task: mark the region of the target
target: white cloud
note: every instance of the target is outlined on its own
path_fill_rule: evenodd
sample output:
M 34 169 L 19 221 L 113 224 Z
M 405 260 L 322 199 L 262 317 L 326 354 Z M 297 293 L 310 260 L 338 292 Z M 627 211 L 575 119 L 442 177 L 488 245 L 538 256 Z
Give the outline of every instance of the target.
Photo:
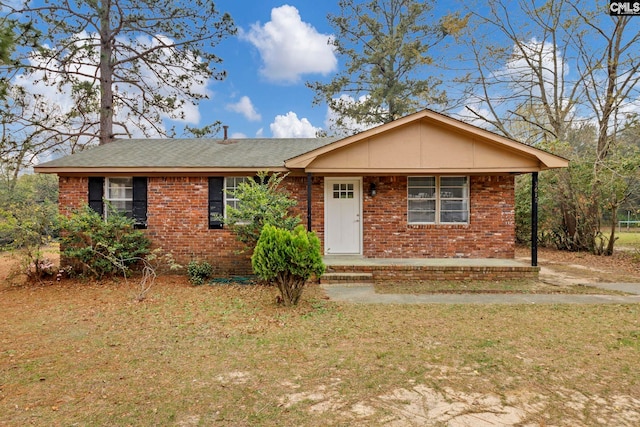
M 561 89 L 556 87 L 556 77 L 559 81 L 563 75 L 568 75 L 569 69 L 557 47 L 551 43 L 543 41 L 539 41 L 534 37 L 528 41 L 524 41 L 514 46 L 512 56 L 503 69 L 495 72 L 494 76 L 500 80 L 505 80 L 510 82 L 510 87 L 517 92 L 532 90 L 534 95 L 539 96 L 541 88 L 531 85 L 538 82 L 538 77 L 532 68 L 531 62 L 538 73 L 541 72 L 544 88 L 547 93 L 553 93 L 554 90 Z M 554 77 L 555 70 L 557 70 L 558 75 Z
M 247 138 L 246 134 L 239 132 L 235 132 L 231 134 L 230 138 L 233 139 L 245 139 Z
M 271 20 L 263 25 L 256 23 L 252 25 L 248 33 L 240 31 L 240 37 L 250 42 L 259 50 L 263 63 L 261 73 L 268 79 L 275 82 L 288 83 L 298 83 L 302 74 L 319 73 L 325 75 L 336 70 L 337 66 L 337 59 L 334 53 L 334 48 L 330 42 L 332 36 L 320 33 L 311 25 L 302 21 L 298 11 L 295 7 L 286 5 L 271 10 Z
M 264 130 L 265 129 L 261 128 L 256 132 L 256 138 L 262 138 L 264 135 Z
M 306 117 L 299 120 L 295 112 L 289 112 L 285 115 L 277 115 L 274 121 L 270 126 L 271 131 L 274 138 L 312 138 L 316 137 L 316 133 L 321 129 L 313 126 Z
M 247 96 L 242 96 L 238 102 L 234 104 L 228 104 L 227 107 L 228 110 L 242 114 L 247 120 L 252 121 L 261 121 L 261 116 L 255 109 L 249 97 Z

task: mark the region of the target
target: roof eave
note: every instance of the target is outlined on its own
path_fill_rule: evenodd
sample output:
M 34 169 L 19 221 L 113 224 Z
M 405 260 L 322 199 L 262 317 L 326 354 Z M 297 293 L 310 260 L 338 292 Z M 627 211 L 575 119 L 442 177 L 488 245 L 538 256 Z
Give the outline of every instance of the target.
M 281 172 L 288 172 L 287 168 L 280 166 L 264 166 L 242 167 L 47 167 L 35 166 L 34 171 L 38 173 L 65 175 L 92 175 L 119 174 L 132 176 L 167 175 L 206 174 L 252 173 L 260 171 Z

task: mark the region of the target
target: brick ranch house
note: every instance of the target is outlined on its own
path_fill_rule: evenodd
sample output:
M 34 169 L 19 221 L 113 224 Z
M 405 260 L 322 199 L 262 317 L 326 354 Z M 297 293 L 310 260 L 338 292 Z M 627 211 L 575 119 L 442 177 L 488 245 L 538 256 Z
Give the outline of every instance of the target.
M 297 212 L 321 240 L 328 267 L 335 258 L 334 271 L 357 271 L 356 264 L 364 271 L 377 271 L 379 277 L 389 277 L 404 269 L 404 275 L 420 278 L 489 278 L 537 274 L 537 266 L 515 266 L 514 184 L 516 175 L 568 166 L 568 160 L 428 110 L 423 111 L 345 138 L 267 139 L 143 139 L 122 140 L 38 165 L 35 171 L 59 175 L 59 204 L 61 213 L 66 214 L 86 203 L 105 216 L 105 200 L 131 215 L 152 240 L 154 245 L 174 254 L 177 261 L 186 263 L 194 259 L 210 261 L 218 274 L 246 274 L 250 269 L 248 255 L 237 255 L 241 247 L 232 233 L 215 218 L 225 214 L 225 206 L 237 203 L 228 192 L 240 182 L 264 170 L 289 174 L 283 184 L 297 202 Z

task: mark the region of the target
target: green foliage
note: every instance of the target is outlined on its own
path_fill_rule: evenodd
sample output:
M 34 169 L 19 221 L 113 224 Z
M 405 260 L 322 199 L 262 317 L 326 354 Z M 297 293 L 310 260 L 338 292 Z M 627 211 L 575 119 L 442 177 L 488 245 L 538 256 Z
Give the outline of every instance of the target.
M 51 261 L 44 256 L 43 249 L 58 235 L 57 181 L 56 177 L 48 176 L 22 175 L 15 182 L 6 180 L 0 181 L 0 250 L 17 250 L 21 257 L 20 272 L 26 274 L 28 278 L 38 280 L 54 273 L 55 267 Z
M 240 183 L 232 195 L 239 200 L 238 208 L 227 206 L 227 217 L 225 221 L 236 234 L 237 238 L 245 244 L 247 248 L 252 249 L 260 237 L 263 227 L 268 224 L 287 230 L 293 230 L 301 221 L 298 216 L 290 216 L 290 209 L 298 203 L 285 192 L 279 187 L 286 175 L 273 174 L 269 175 L 265 172 L 259 172 L 258 179 Z
M 328 82 L 315 82 L 306 84 L 316 92 L 314 103 L 327 103 L 338 116 L 333 126 L 338 133 L 350 133 L 365 126 L 389 122 L 428 106 L 441 105 L 446 101 L 445 93 L 436 87 L 441 83 L 430 70 L 435 61 L 430 54 L 431 49 L 449 35 L 455 36 L 466 24 L 467 19 L 454 14 L 446 15 L 438 22 L 430 15 L 434 1 L 400 0 L 370 0 L 366 1 L 342 0 L 340 4 L 340 15 L 329 15 L 328 19 L 336 34 L 332 41 L 338 54 L 344 59 L 345 67 Z
M 280 291 L 283 303 L 288 306 L 297 304 L 301 295 L 305 283 L 313 275 L 319 277 L 324 273 L 325 269 L 320 250 L 320 242 L 317 236 L 312 232 L 307 232 L 303 226 L 296 227 L 293 231 L 279 228 L 266 223 L 263 229 L 251 259 L 254 272 L 264 280 L 275 282 Z
M 0 207 L 0 244 L 2 250 L 17 250 L 21 257 L 20 268 L 19 272 L 24 274 L 30 279 L 38 280 L 54 274 L 55 266 L 52 261 L 45 257 L 43 249 L 52 242 L 52 237 L 57 231 L 57 206 L 52 203 L 12 203 L 5 209 Z
M 150 241 L 142 231 L 134 229 L 134 220 L 127 218 L 123 215 L 114 213 L 109 215 L 106 220 L 99 214 L 86 205 L 71 214 L 69 218 L 62 218 L 61 225 L 63 232 L 61 244 L 62 256 L 74 261 L 74 272 L 100 279 L 107 275 L 122 273 L 126 275 L 131 272 L 131 267 L 147 254 L 149 253 Z
M 194 285 L 200 285 L 204 284 L 206 280 L 210 278 L 213 272 L 213 268 L 208 262 L 204 261 L 198 261 L 194 260 L 189 263 L 187 267 L 187 271 L 190 283 Z

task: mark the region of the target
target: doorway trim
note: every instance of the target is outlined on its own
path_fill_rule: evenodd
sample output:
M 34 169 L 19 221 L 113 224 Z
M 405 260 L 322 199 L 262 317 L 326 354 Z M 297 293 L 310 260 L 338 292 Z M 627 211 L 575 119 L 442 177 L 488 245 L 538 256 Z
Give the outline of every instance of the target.
M 362 256 L 363 252 L 363 179 L 359 176 L 352 176 L 350 177 L 325 177 L 324 182 L 324 197 L 325 201 L 324 206 L 324 251 L 325 255 L 357 255 Z M 333 183 L 353 182 L 358 191 L 358 197 L 353 198 L 357 203 L 357 219 L 358 225 L 356 229 L 358 236 L 358 250 L 353 252 L 332 252 L 328 246 L 329 236 L 332 231 L 329 222 L 331 213 L 330 208 L 331 200 L 333 196 Z

